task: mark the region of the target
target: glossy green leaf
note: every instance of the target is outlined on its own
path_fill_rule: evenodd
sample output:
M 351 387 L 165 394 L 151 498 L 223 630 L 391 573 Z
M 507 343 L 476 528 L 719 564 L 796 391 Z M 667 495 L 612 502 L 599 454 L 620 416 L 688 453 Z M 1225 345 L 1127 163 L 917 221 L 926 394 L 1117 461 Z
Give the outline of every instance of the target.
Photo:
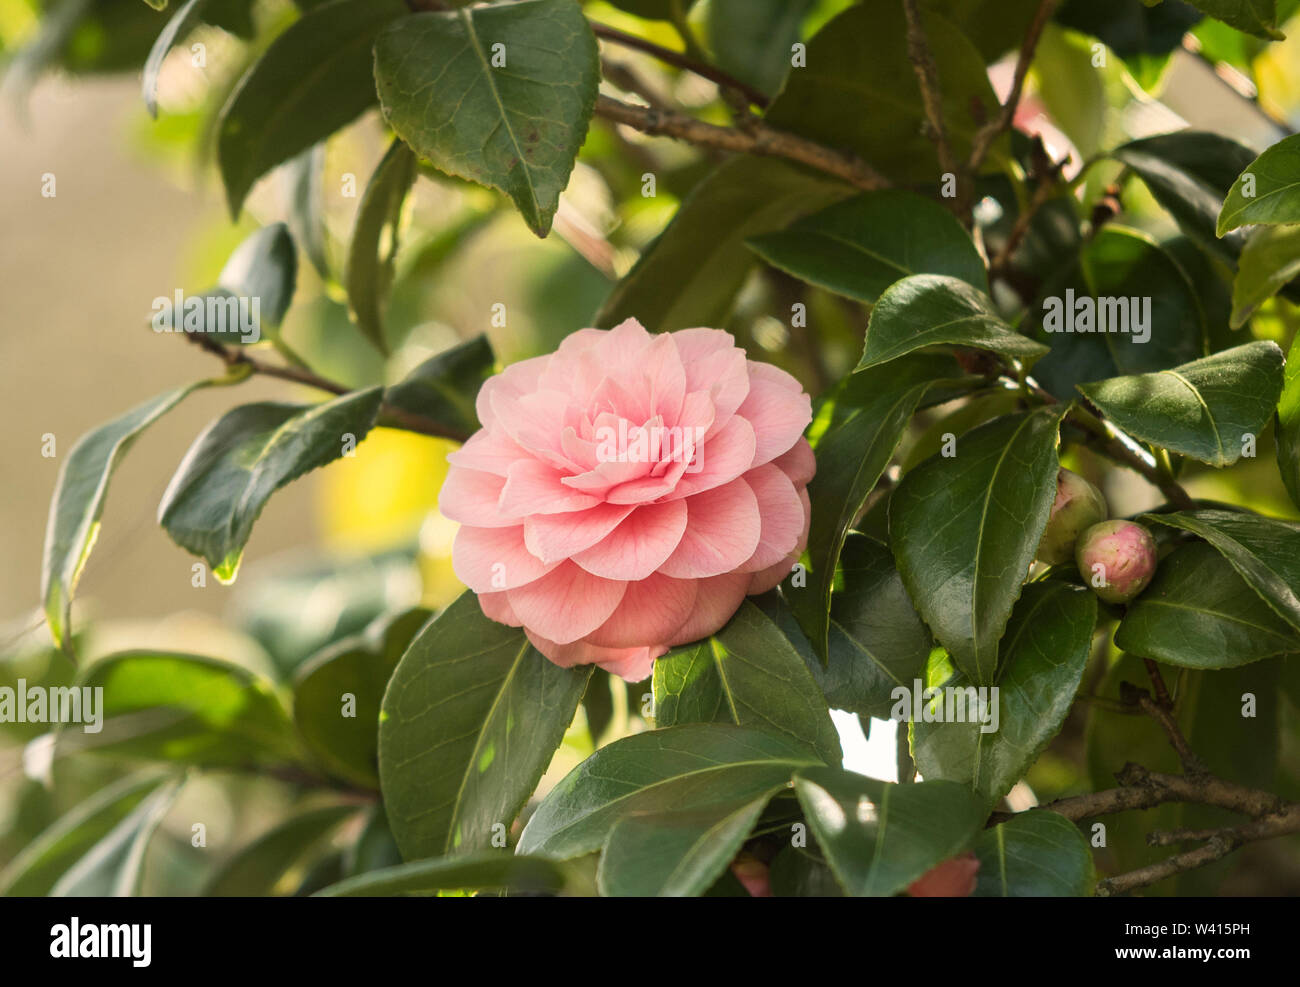
M 1277 29 L 1276 0 L 1187 0 L 1193 7 L 1246 33 L 1269 40 L 1281 40 L 1286 36 Z
M 296 750 L 289 717 L 272 691 L 271 683 L 240 666 L 221 660 L 185 654 L 150 651 L 127 651 L 107 656 L 89 667 L 78 682 L 79 686 L 103 689 L 103 731 L 96 739 L 96 752 L 193 764 L 239 765 L 291 758 Z
M 1030 364 L 1048 351 L 1047 347 L 1015 331 L 998 316 L 990 299 L 977 289 L 957 278 L 928 274 L 911 276 L 896 282 L 880 296 L 871 313 L 864 352 L 856 369 L 860 371 L 892 360 L 923 347 L 938 345 L 966 346 L 989 350 Z
M 667 812 L 721 811 L 723 817 L 741 801 L 763 798 L 787 785 L 795 769 L 817 765 L 818 759 L 806 745 L 744 727 L 715 723 L 681 725 L 626 737 L 603 747 L 573 770 L 546 796 L 523 830 L 518 847 L 520 853 L 533 853 L 565 859 L 599 850 L 619 819 L 640 811 Z
M 1233 184 L 1225 199 L 1217 220 L 1216 232 L 1221 236 L 1246 224 L 1283 224 L 1300 222 L 1300 135 L 1291 135 L 1268 148 L 1247 167 Z
M 925 4 L 946 17 L 970 39 L 989 62 L 1010 50 L 1019 47 L 1039 6 L 1038 0 L 924 0 Z
M 547 234 L 587 130 L 600 76 L 596 41 L 578 5 L 568 0 L 525 0 L 518 3 L 409 15 L 380 32 L 375 45 L 375 78 L 385 116 L 399 137 L 442 171 L 503 191 L 512 199 L 531 229 L 541 237 Z
M 653 681 L 656 726 L 665 727 L 686 723 L 721 722 L 762 729 L 795 743 L 808 745 L 827 763 L 838 763 L 843 756 L 824 696 L 796 651 L 774 623 L 755 605 L 747 601 L 718 633 L 700 642 L 672 650 L 654 662 Z
M 1252 443 L 1270 419 L 1282 389 L 1283 355 L 1276 343 L 1258 340 L 1166 371 L 1108 379 L 1078 387 L 1114 424 L 1135 437 L 1216 467 L 1229 466 L 1240 458 L 1247 443 Z
M 889 190 L 870 193 L 839 203 L 799 220 L 785 229 L 751 238 L 747 245 L 770 264 L 802 280 L 860 301 L 873 304 L 892 283 L 914 274 L 937 274 L 959 279 L 984 292 L 989 287 L 984 265 L 968 234 L 950 211 L 926 197 L 905 191 Z
M 811 571 L 806 586 L 783 590 L 818 655 L 826 657 L 830 601 L 836 565 L 847 533 L 897 449 L 909 421 L 932 383 L 945 374 L 946 362 L 927 354 L 918 354 L 844 378 L 820 408 L 810 431 L 818 469 L 808 488 L 811 507 L 811 523 L 807 551 Z
M 597 874 L 598 885 L 601 895 L 625 897 L 677 897 L 698 896 L 708 889 L 727 869 L 758 820 L 769 798 L 766 794 L 754 799 L 740 800 L 733 804 L 686 812 L 641 813 L 625 816 L 613 825 L 605 844 Z
M 183 781 L 175 780 L 165 783 L 145 797 L 138 805 L 61 876 L 48 893 L 50 897 L 133 897 L 139 895 L 144 875 L 145 857 L 151 839 L 179 793 Z
M 886 718 L 893 707 L 892 690 L 899 685 L 911 686 L 914 679 L 923 674 L 934 640 L 908 596 L 888 546 L 863 535 L 851 534 L 845 542 L 840 561 L 841 581 L 831 599 L 829 653 L 826 669 L 813 668 L 832 706 L 870 717 Z
M 803 18 L 814 4 L 814 0 L 710 0 L 707 9 L 709 46 L 719 67 L 771 97 L 777 93 L 791 70 L 791 48 L 800 38 Z
M 1277 461 L 1283 482 L 1294 504 L 1300 507 L 1300 337 L 1292 343 L 1284 370 L 1284 384 L 1277 406 L 1275 436 Z
M 275 223 L 258 230 L 245 239 L 228 259 L 218 278 L 217 289 L 235 297 L 257 300 L 261 324 L 277 327 L 281 324 L 292 300 L 297 281 L 297 257 L 293 240 L 285 223 Z
M 1300 629 L 1300 524 L 1280 521 L 1258 515 L 1215 510 L 1143 515 L 1143 520 L 1185 530 L 1202 538 L 1216 548 L 1275 612 L 1294 628 Z
M 277 825 L 238 850 L 220 865 L 210 877 L 203 890 L 203 897 L 265 897 L 271 895 L 282 878 L 300 861 L 346 819 L 357 814 L 357 807 L 350 805 L 333 805 L 302 812 Z
M 382 388 L 377 387 L 345 395 L 325 403 L 308 406 L 266 402 L 238 406 L 213 423 L 197 438 L 178 467 L 158 507 L 159 522 L 178 545 L 207 560 L 220 582 L 231 582 L 235 578 L 246 542 L 267 500 L 278 489 L 306 473 L 343 456 L 365 437 L 374 423 L 382 397 Z
M 383 700 L 379 738 L 380 776 L 391 828 L 406 860 L 487 848 L 498 825 L 509 827 L 536 786 L 574 716 L 591 671 L 590 665 L 563 670 L 531 646 L 522 631 L 487 619 L 473 594 L 465 592 L 412 642 L 392 676 Z
M 1187 234 L 1224 259 L 1234 261 L 1245 242 L 1241 234 L 1230 234 L 1221 239 L 1216 238 L 1217 224 L 1222 202 L 1236 179 L 1256 156 L 1250 149 L 1226 137 L 1207 132 L 1185 130 L 1132 141 L 1112 151 L 1112 156 L 1138 174 L 1161 206 L 1168 211 Z
M 167 392 L 141 405 L 124 415 L 82 436 L 72 448 L 60 469 L 51 502 L 47 525 L 41 579 L 41 592 L 47 623 L 55 644 L 65 648 L 71 635 L 71 604 L 76 585 L 98 534 L 108 482 L 123 456 L 142 432 L 203 383 L 197 383 Z
M 859 155 L 887 176 L 902 182 L 937 182 L 939 169 L 933 142 L 923 133 L 926 116 L 916 76 L 907 54 L 905 21 L 901 3 L 855 4 L 829 22 L 807 43 L 807 66 L 794 70 L 766 115 L 770 124 Z M 932 11 L 922 18 L 941 84 L 945 127 L 958 160 L 969 157 L 971 140 L 982 123 L 995 117 L 999 105 L 987 77 L 984 58 L 956 25 Z M 1005 154 L 1006 138 L 999 138 L 990 157 L 993 161 Z M 871 112 L 845 112 L 852 106 L 871 106 Z
M 337 642 L 299 667 L 295 676 L 293 710 L 294 724 L 314 755 L 332 772 L 360 784 L 378 787 L 378 728 L 381 703 L 388 680 L 409 643 L 430 617 L 429 611 L 417 606 L 395 617 L 380 617 L 363 635 Z
M 1090 591 L 1059 580 L 1028 585 L 1014 610 L 1000 646 L 1001 657 L 996 684 L 996 710 L 980 708 L 969 679 L 959 672 L 946 680 L 927 683 L 945 690 L 910 727 L 912 755 L 923 778 L 955 780 L 969 787 L 989 809 L 1020 780 L 1061 727 L 1071 707 L 1088 660 L 1097 611 L 1096 598 Z M 959 697 L 962 705 L 953 709 L 960 719 L 948 720 L 947 697 Z M 926 723 L 923 717 L 932 712 L 944 719 Z M 908 681 L 909 697 L 916 687 Z
M 383 317 L 393 276 L 402 212 L 408 191 L 416 178 L 416 156 L 400 139 L 395 139 L 372 175 L 360 203 L 350 245 L 344 279 L 351 314 L 365 337 L 383 353 L 389 352 Z
M 892 496 L 889 509 L 889 528 L 895 559 L 910 597 L 938 640 L 949 650 L 955 662 L 977 685 L 992 683 L 997 663 L 999 642 L 1046 525 L 1055 495 L 1058 466 L 1056 447 L 1061 408 L 1046 408 L 996 419 L 960 438 L 954 457 L 934 456 L 906 475 Z
M 282 166 L 287 184 L 288 213 L 287 222 L 293 237 L 301 247 L 321 279 L 326 282 L 332 280 L 326 246 L 327 238 L 323 197 L 323 176 L 325 161 L 325 142 L 319 142 L 289 160 Z
M 1250 235 L 1240 256 L 1237 273 L 1233 282 L 1231 328 L 1239 328 L 1247 322 L 1258 307 L 1272 297 L 1293 279 L 1300 276 L 1300 225 L 1262 226 Z
M 0 895 L 12 897 L 34 897 L 47 895 L 66 871 L 129 816 L 151 792 L 159 789 L 164 776 L 152 772 L 129 775 L 102 788 L 75 806 L 14 855 L 0 873 Z
M 1091 895 L 1096 880 L 1091 851 L 1088 842 L 1074 823 L 1050 811 L 1034 810 L 1018 813 L 1009 820 L 984 831 L 976 841 L 974 851 L 980 863 L 974 897 L 1078 897 Z
M 940 780 L 901 785 L 880 781 L 836 768 L 803 769 L 795 777 L 795 788 L 811 829 L 844 890 L 851 896 L 893 896 L 938 864 L 965 850 L 980 830 L 985 816 L 975 798 L 959 784 Z
M 175 43 L 186 36 L 202 19 L 203 12 L 208 0 L 190 0 L 178 9 L 158 36 L 144 65 L 142 77 L 142 96 L 150 116 L 157 118 L 157 95 L 158 79 L 164 59 Z
M 691 190 L 662 234 L 647 248 L 631 271 L 619 282 L 596 315 L 596 324 L 607 328 L 633 316 L 655 332 L 725 324 L 737 294 L 756 259 L 744 243 L 750 237 L 786 227 L 793 219 L 853 195 L 851 186 L 772 158 L 737 157 L 718 166 Z
M 344 127 L 377 101 L 373 73 L 372 46 L 382 26 L 407 11 L 401 0 L 341 0 L 311 9 L 279 35 L 240 80 L 222 111 L 217 126 L 217 157 L 231 213 L 237 218 L 248 193 L 257 178 Z
M 479 335 L 433 356 L 421 363 L 400 381 L 389 388 L 384 396 L 386 404 L 460 431 L 467 435 L 480 428 L 475 405 L 475 398 L 483 383 L 493 373 L 495 358 L 487 336 Z
M 1281 620 L 1217 550 L 1202 541 L 1181 546 L 1161 562 L 1153 582 L 1128 608 L 1115 634 L 1115 647 L 1142 656 L 1190 668 L 1225 668 L 1287 653 L 1300 653 L 1300 633 Z
M 350 878 L 317 892 L 321 897 L 375 897 L 405 894 L 429 894 L 443 890 L 476 889 L 504 889 L 529 892 L 552 892 L 561 890 L 566 885 L 567 873 L 562 865 L 549 859 L 516 855 L 503 849 L 482 851 L 405 863 Z

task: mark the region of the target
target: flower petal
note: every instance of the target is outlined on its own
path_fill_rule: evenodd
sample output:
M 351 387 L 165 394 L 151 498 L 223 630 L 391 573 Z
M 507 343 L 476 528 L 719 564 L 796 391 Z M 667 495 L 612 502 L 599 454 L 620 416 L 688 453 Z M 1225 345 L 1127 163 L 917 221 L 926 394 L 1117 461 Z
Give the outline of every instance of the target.
M 694 642 L 714 634 L 728 622 L 743 602 L 750 579 L 749 574 L 733 572 L 699 581 L 695 607 L 689 619 L 677 632 L 669 643 L 673 647 Z
M 622 600 L 611 616 L 583 640 L 596 645 L 618 648 L 651 645 L 666 645 L 692 615 L 697 597 L 698 580 L 677 579 L 653 573 L 649 578 L 630 583 Z
M 565 561 L 540 578 L 509 592 L 510 605 L 525 627 L 558 644 L 567 644 L 589 635 L 610 616 L 621 600 L 626 590 L 627 583 L 595 577 L 570 561 Z
M 609 535 L 593 546 L 572 556 L 573 561 L 591 573 L 608 579 L 627 580 L 642 580 L 654 573 L 675 551 L 682 539 L 688 525 L 688 510 L 686 501 L 671 501 L 659 504 L 642 505 L 634 509 Z
M 576 513 L 532 516 L 524 520 L 524 539 L 529 551 L 539 558 L 549 562 L 557 562 L 597 544 L 618 526 L 634 509 L 633 505 L 604 504 Z
M 688 515 L 686 529 L 676 550 L 660 568 L 661 573 L 678 578 L 695 578 L 715 576 L 735 570 L 752 556 L 759 543 L 761 528 L 758 501 L 748 483 L 742 478 L 687 499 Z
M 535 514 L 571 513 L 593 507 L 602 502 L 596 497 L 576 491 L 561 482 L 561 474 L 554 468 L 529 456 L 512 465 L 500 495 L 500 508 L 503 514 L 519 517 Z
M 525 546 L 523 525 L 506 528 L 490 528 L 462 525 L 455 535 L 452 554 L 453 568 L 458 578 L 476 593 L 508 590 L 533 582 L 552 570 L 557 563 L 546 564 L 529 552 Z
M 810 397 L 801 391 L 792 390 L 768 375 L 751 376 L 749 393 L 737 411 L 737 416 L 748 420 L 753 426 L 756 437 L 756 447 L 751 466 L 758 466 L 769 462 L 792 449 L 812 419 Z
M 761 525 L 759 543 L 752 556 L 738 568 L 752 572 L 767 568 L 785 559 L 797 544 L 808 520 L 803 503 L 797 490 L 782 470 L 771 463 L 747 472 L 742 478 L 752 489 L 757 500 Z
M 440 512 L 451 521 L 479 527 L 501 527 L 514 526 L 520 523 L 519 518 L 502 514 L 498 507 L 499 498 L 505 483 L 504 478 L 494 474 L 453 465 L 449 467 L 447 475 L 439 492 L 438 503 Z

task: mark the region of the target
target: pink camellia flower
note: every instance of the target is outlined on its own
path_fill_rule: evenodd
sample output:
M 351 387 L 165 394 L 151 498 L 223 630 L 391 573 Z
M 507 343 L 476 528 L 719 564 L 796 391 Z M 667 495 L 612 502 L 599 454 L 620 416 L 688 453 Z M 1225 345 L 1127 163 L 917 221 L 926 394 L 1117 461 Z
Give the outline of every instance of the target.
M 438 502 L 443 515 L 460 523 L 453 549 L 453 568 L 492 620 L 524 628 L 533 645 L 559 666 L 595 663 L 631 682 L 647 677 L 654 659 L 674 646 L 712 635 L 734 614 L 746 594 L 766 592 L 788 574 L 806 544 L 810 507 L 805 487 L 815 471 L 814 456 L 802 434 L 811 419 L 810 400 L 793 377 L 767 364 L 750 361 L 726 331 L 702 328 L 652 335 L 631 318 L 610 331 L 583 329 L 567 337 L 555 353 L 514 364 L 483 384 L 476 402 L 481 428 L 455 453 Z
M 974 892 L 980 863 L 973 853 L 967 853 L 949 859 L 937 865 L 908 886 L 908 895 L 915 897 L 968 897 Z

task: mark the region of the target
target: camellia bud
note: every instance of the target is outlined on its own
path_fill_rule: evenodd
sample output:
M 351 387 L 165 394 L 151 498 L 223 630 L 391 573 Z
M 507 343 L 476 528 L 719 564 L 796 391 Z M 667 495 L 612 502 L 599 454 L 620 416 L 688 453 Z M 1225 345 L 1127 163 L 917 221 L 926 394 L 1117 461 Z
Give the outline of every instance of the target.
M 1147 529 L 1131 521 L 1115 520 L 1093 525 L 1079 538 L 1076 550 L 1076 560 L 1081 575 L 1098 596 L 1110 603 L 1122 603 L 1133 599 L 1148 585 L 1157 567 L 1157 545 Z
M 908 887 L 908 895 L 915 897 L 968 897 L 975 891 L 977 875 L 980 865 L 973 853 L 966 853 L 943 862 L 925 873 Z
M 1048 523 L 1037 550 L 1036 559 L 1052 565 L 1065 563 L 1074 558 L 1077 539 L 1082 531 L 1108 518 L 1108 506 L 1100 490 L 1080 475 L 1061 467 L 1058 473 L 1056 494 Z

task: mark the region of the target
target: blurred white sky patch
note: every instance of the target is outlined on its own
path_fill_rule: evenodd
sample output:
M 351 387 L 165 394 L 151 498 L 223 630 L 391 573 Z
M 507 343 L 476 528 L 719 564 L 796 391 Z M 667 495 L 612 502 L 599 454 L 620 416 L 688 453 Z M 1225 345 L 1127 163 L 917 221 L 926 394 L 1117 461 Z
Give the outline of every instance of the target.
M 858 715 L 833 708 L 830 715 L 839 734 L 844 756 L 842 764 L 845 769 L 884 781 L 898 782 L 896 755 L 898 722 L 891 720 L 870 719 L 870 738 L 865 737 Z

